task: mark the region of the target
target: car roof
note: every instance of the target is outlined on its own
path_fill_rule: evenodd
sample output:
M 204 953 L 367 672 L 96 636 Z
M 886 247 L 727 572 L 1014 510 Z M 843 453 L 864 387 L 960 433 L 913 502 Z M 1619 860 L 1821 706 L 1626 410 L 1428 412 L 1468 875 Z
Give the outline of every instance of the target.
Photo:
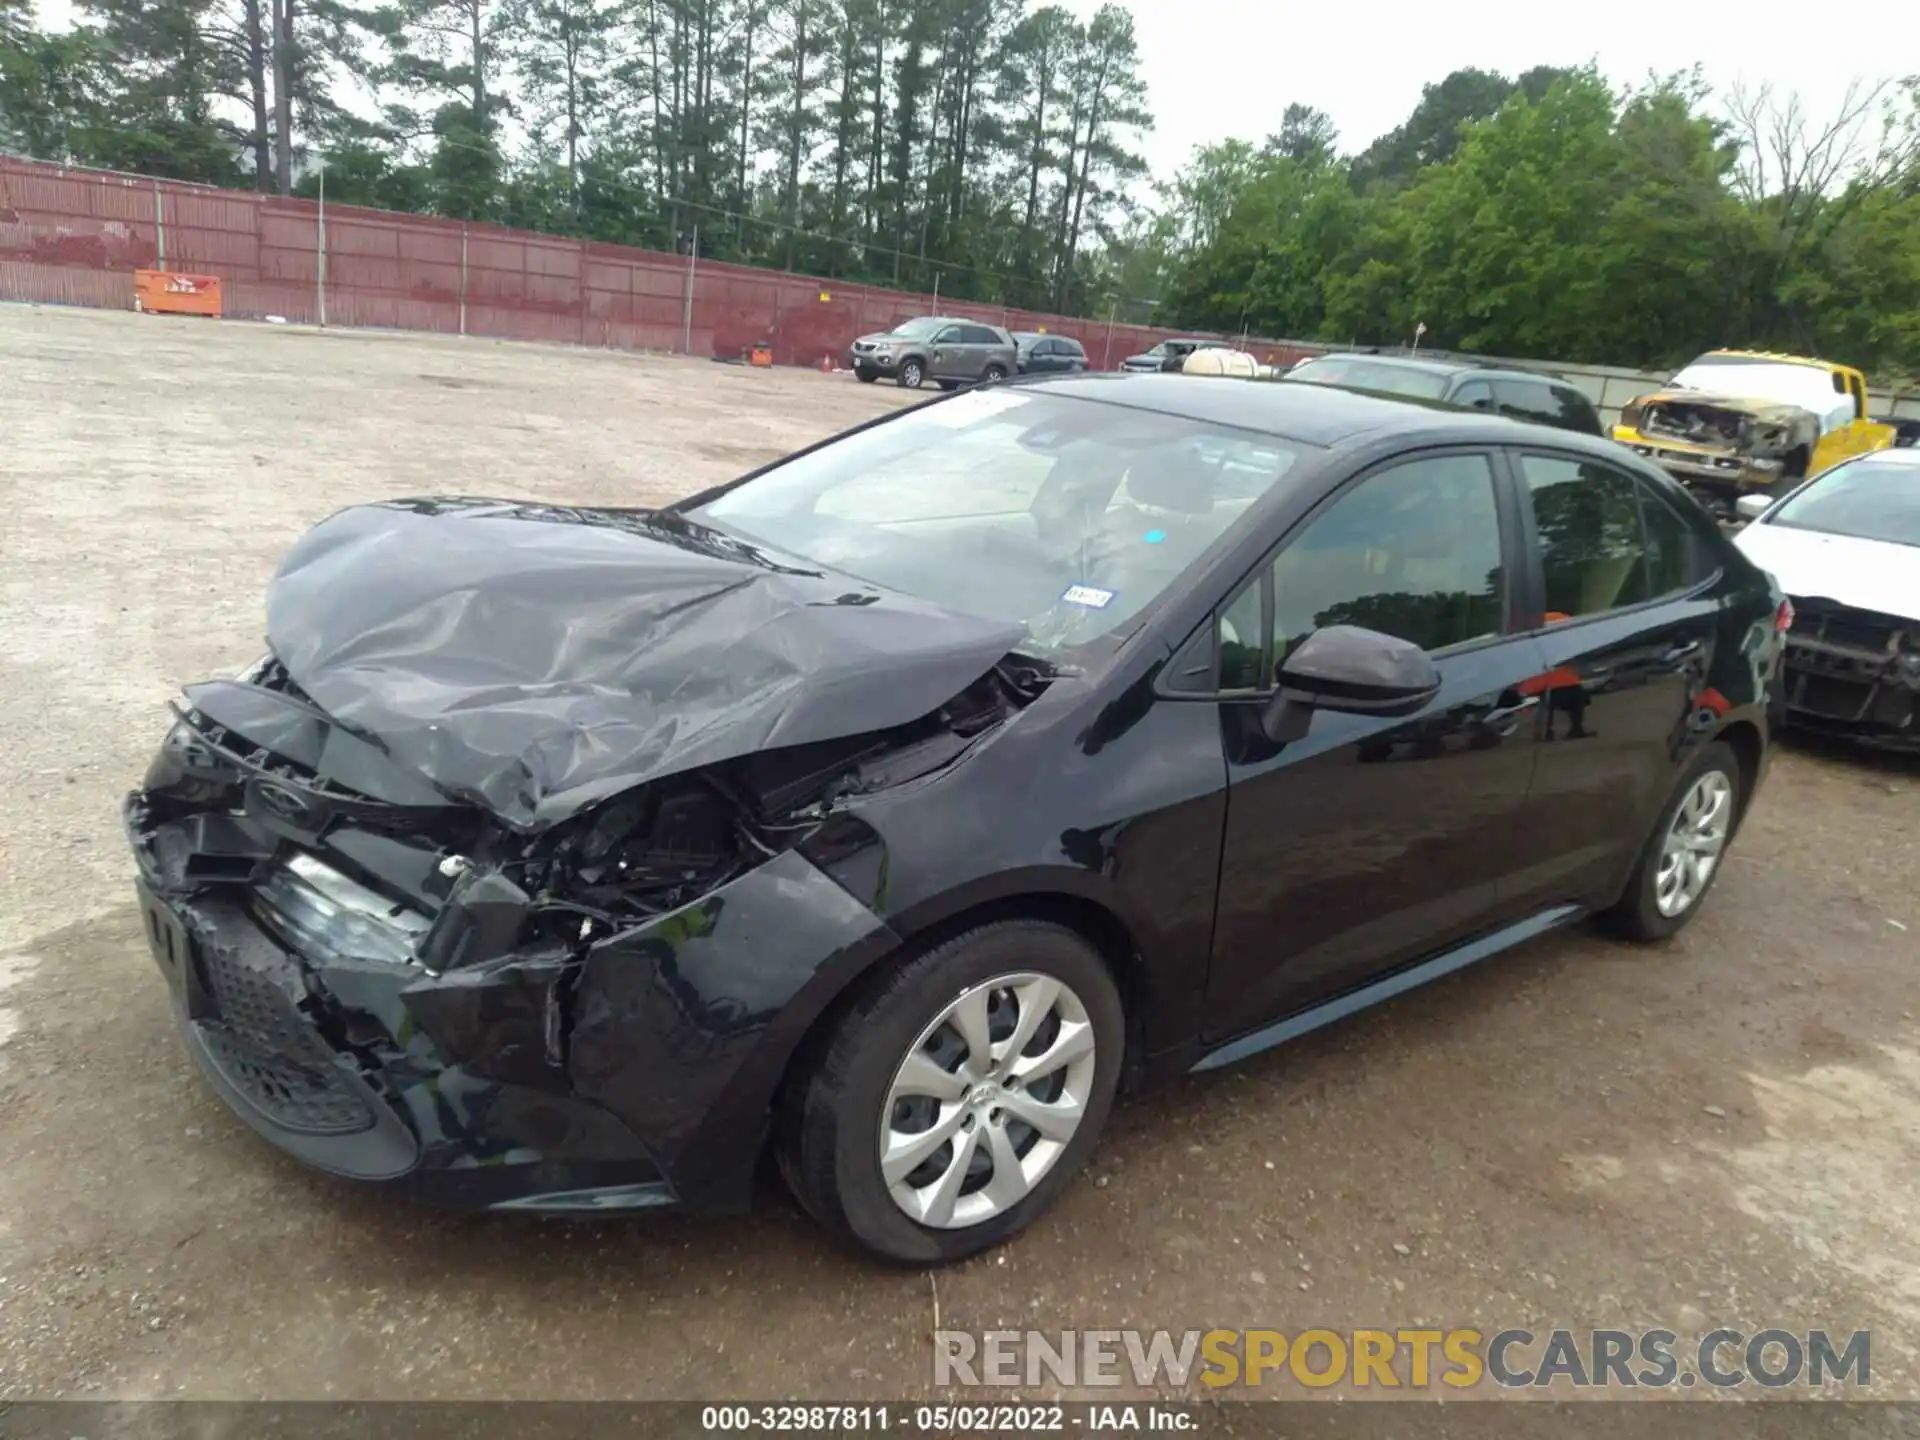
M 1689 365 L 1710 361 L 1744 363 L 1789 364 L 1819 369 L 1825 371 L 1834 368 L 1835 363 L 1814 358 L 1779 352 L 1749 351 L 1743 350 L 1719 349 L 1703 353 L 1689 361 Z
M 1352 359 L 1441 376 L 1471 373 L 1483 377 L 1525 379 L 1570 386 L 1570 382 L 1546 373 L 1468 359 L 1447 358 L 1425 359 L 1407 356 L 1377 354 L 1360 351 L 1349 351 L 1313 356 L 1300 363 L 1304 366 L 1322 360 Z
M 1287 380 L 1260 381 L 1178 375 L 1107 372 L 1044 377 L 1019 382 L 1020 388 L 1125 406 L 1257 432 L 1316 447 L 1331 448 L 1366 437 L 1397 434 L 1412 442 L 1479 444 L 1547 444 L 1577 448 L 1617 462 L 1627 453 L 1609 440 L 1427 401 L 1335 386 Z

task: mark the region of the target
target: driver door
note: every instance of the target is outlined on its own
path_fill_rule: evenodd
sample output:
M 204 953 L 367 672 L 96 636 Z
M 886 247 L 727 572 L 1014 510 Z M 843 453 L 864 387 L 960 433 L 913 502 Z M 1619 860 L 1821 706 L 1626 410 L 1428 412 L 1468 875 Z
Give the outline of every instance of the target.
M 1522 864 L 1529 840 L 1522 822 L 1535 767 L 1542 661 L 1536 640 L 1515 632 L 1514 576 L 1523 574 L 1516 508 L 1495 458 L 1482 451 L 1449 451 L 1393 460 L 1351 482 L 1314 513 L 1217 613 L 1219 716 L 1228 765 L 1228 802 L 1208 997 L 1215 1039 L 1245 1033 L 1511 920 L 1511 877 Z M 1419 714 L 1399 719 L 1317 711 L 1302 740 L 1272 742 L 1259 725 L 1279 665 L 1310 632 L 1329 623 L 1360 625 L 1418 643 L 1429 651 L 1443 680 L 1440 692 Z

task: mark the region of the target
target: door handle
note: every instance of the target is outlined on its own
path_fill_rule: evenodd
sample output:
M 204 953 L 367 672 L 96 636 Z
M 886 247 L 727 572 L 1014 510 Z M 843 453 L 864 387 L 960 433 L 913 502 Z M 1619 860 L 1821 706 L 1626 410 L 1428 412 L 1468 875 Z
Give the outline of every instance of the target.
M 1704 648 L 1702 640 L 1696 639 L 1688 642 L 1673 645 L 1661 653 L 1658 658 L 1661 664 L 1675 664 L 1697 657 Z

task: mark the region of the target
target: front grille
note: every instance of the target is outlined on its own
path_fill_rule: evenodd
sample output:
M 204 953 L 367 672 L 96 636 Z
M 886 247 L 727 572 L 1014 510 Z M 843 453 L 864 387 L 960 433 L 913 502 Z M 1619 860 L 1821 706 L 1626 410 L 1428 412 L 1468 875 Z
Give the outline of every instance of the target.
M 256 931 L 246 935 L 189 919 L 214 1019 L 194 1023 L 211 1063 L 260 1111 L 281 1126 L 313 1134 L 350 1133 L 372 1127 L 373 1114 L 340 1075 L 333 1055 L 301 1008 L 307 1000 L 306 985 L 295 962 Z
M 1790 633 L 1795 639 L 1808 640 L 1877 654 L 1890 654 L 1897 648 L 1899 639 L 1907 623 L 1891 617 L 1849 607 L 1827 606 L 1795 597 L 1795 620 Z
M 1869 684 L 1823 675 L 1806 675 L 1795 688 L 1790 697 L 1793 708 L 1834 720 L 1857 721 L 1864 719 L 1874 688 Z
M 222 1075 L 267 1117 L 284 1128 L 314 1135 L 358 1133 L 371 1127 L 375 1118 L 365 1103 L 329 1067 L 308 1069 L 255 1046 L 222 1024 L 204 1024 L 199 1027 L 200 1040 Z

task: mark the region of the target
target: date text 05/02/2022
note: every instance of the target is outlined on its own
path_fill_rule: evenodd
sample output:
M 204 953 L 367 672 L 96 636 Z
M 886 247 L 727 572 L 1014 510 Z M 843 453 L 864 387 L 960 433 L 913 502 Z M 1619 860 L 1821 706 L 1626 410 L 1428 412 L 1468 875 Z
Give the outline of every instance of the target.
M 701 1409 L 701 1431 L 710 1434 L 768 1432 L 840 1434 L 861 1431 L 940 1434 L 1106 1432 L 1190 1433 L 1197 1429 L 1200 1417 L 1192 1409 L 1175 1405 L 1133 1404 L 847 1404 L 707 1405 Z

